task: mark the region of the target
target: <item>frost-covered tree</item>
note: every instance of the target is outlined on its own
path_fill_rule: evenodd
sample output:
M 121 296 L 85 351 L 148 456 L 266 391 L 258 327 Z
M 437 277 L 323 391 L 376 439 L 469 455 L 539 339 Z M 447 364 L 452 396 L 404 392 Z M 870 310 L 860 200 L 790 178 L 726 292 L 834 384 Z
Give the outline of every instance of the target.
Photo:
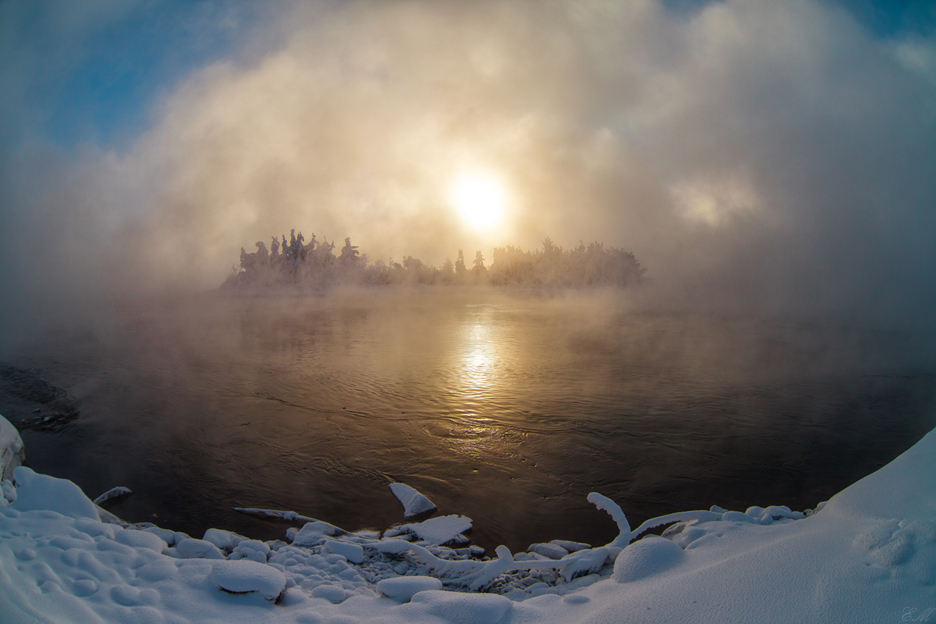
M 317 289 L 339 284 L 488 284 L 499 286 L 574 287 L 612 286 L 624 287 L 640 283 L 645 280 L 646 269 L 640 266 L 632 253 L 597 242 L 586 244 L 582 242 L 567 252 L 547 237 L 539 250 L 526 252 L 518 247 L 508 246 L 494 249 L 492 264 L 488 268 L 481 250 L 477 251 L 470 272 L 466 266 L 463 250 L 459 250 L 455 263 L 447 259 L 441 268 L 436 268 L 412 256 L 404 256 L 402 263 L 377 261 L 371 266 L 366 256 L 347 237 L 338 257 L 334 256 L 335 243 L 323 239 L 320 244 L 313 233 L 307 245 L 302 233 L 291 229 L 289 243 L 285 237 L 271 239 L 272 254 L 263 242 L 256 242 L 257 252 L 249 253 L 241 247 L 239 268 L 235 266 L 231 275 L 225 283 L 225 287 L 286 286 L 301 288 Z

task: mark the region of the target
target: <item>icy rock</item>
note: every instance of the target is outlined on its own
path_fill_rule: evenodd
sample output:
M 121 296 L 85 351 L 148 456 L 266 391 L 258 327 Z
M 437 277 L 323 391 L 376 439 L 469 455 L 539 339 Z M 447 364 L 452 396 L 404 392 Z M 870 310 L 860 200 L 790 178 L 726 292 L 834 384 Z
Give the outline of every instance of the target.
M 570 554 L 568 550 L 554 543 L 534 543 L 527 550 L 532 553 L 537 553 L 551 559 L 558 560 Z
M 0 416 L 0 481 L 12 479 L 14 469 L 23 464 L 25 457 L 25 452 L 23 443 L 18 431 L 11 423 L 2 416 Z
M 286 585 L 286 579 L 282 572 L 271 566 L 258 563 L 251 561 L 242 560 L 238 561 L 220 561 L 215 564 L 209 576 L 209 580 L 221 589 L 231 593 L 244 593 L 257 592 L 268 600 L 275 600 L 284 592 Z
M 341 542 L 332 540 L 328 540 L 322 545 L 322 555 L 333 554 L 342 555 L 348 561 L 352 563 L 359 564 L 363 562 L 363 548 L 359 545 L 345 542 Z
M 435 510 L 436 506 L 426 497 L 415 489 L 402 483 L 392 483 L 390 486 L 391 491 L 404 507 L 404 516 L 408 518 L 423 513 L 430 511 Z
M 87 518 L 98 520 L 99 516 L 95 505 L 81 490 L 77 485 L 70 481 L 36 473 L 26 466 L 19 466 L 12 470 L 14 479 L 17 486 L 17 500 L 12 506 L 19 511 L 40 510 L 49 510 L 76 518 Z
M 655 575 L 676 565 L 686 557 L 685 553 L 678 545 L 667 539 L 651 535 L 633 543 L 622 550 L 615 562 L 613 574 L 614 580 L 620 583 L 631 582 Z
M 503 596 L 492 594 L 473 594 L 433 590 L 420 592 L 412 597 L 411 603 L 425 604 L 429 613 L 454 624 L 494 624 L 502 620 L 514 604 Z
M 181 558 L 188 559 L 224 559 L 224 556 L 218 548 L 210 542 L 191 538 L 187 538 L 178 542 L 175 547 L 177 553 Z
M 401 603 L 409 602 L 415 594 L 423 591 L 434 590 L 441 590 L 443 586 L 442 582 L 436 578 L 424 576 L 400 576 L 379 581 L 376 586 L 378 591 L 385 596 Z
M 454 514 L 430 519 L 420 523 L 401 525 L 398 529 L 411 531 L 420 539 L 432 544 L 439 545 L 454 541 L 468 541 L 461 534 L 471 528 L 473 522 L 468 517 Z

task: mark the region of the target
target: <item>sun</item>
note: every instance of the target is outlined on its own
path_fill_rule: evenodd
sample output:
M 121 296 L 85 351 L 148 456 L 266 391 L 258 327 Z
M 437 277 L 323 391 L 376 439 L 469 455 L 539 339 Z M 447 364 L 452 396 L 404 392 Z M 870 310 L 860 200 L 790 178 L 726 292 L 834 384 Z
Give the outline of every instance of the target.
M 449 200 L 452 206 L 468 226 L 477 231 L 487 231 L 499 226 L 503 220 L 508 201 L 508 196 L 505 186 L 497 176 L 488 173 L 474 172 L 459 175 L 452 183 L 449 190 Z

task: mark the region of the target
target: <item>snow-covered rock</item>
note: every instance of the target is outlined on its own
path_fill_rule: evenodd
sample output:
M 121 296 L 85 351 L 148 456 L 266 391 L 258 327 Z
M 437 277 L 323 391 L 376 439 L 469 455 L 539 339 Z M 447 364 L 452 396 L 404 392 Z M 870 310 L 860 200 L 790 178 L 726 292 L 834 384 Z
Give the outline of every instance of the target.
M 626 583 L 658 574 L 672 568 L 685 558 L 685 553 L 682 548 L 670 540 L 660 537 L 650 535 L 629 545 L 621 551 L 615 562 L 613 576 L 614 580 L 620 583 Z
M 209 577 L 210 581 L 222 590 L 232 593 L 245 593 L 256 592 L 268 600 L 275 600 L 282 594 L 286 587 L 286 578 L 279 570 L 271 566 L 249 561 L 218 561 L 213 567 Z
M 435 510 L 436 506 L 425 496 L 412 487 L 402 483 L 393 483 L 389 486 L 392 492 L 404 507 L 404 516 L 408 518 L 423 513 Z
M 410 601 L 414 595 L 422 591 L 437 590 L 441 590 L 443 586 L 442 582 L 438 578 L 423 576 L 401 576 L 382 580 L 378 582 L 376 587 L 379 592 L 385 596 L 401 603 Z
M 343 556 L 348 561 L 352 563 L 359 564 L 363 562 L 363 549 L 360 545 L 351 543 L 332 540 L 328 540 L 322 546 L 321 552 L 323 555 L 330 554 L 337 554 Z
M 13 479 L 13 470 L 17 467 L 22 465 L 25 459 L 25 451 L 23 443 L 18 431 L 7 419 L 0 415 L 0 482 Z
M 417 593 L 412 598 L 410 604 L 417 604 L 426 605 L 428 614 L 442 619 L 453 624 L 495 624 L 501 621 L 514 605 L 510 600 L 502 596 L 490 594 L 470 594 L 431 590 Z
M 224 559 L 223 553 L 212 543 L 204 540 L 188 538 L 180 541 L 175 545 L 175 550 L 179 557 L 185 559 Z
M 551 559 L 561 559 L 569 554 L 568 550 L 554 543 L 534 543 L 527 550 L 532 553 L 537 553 Z

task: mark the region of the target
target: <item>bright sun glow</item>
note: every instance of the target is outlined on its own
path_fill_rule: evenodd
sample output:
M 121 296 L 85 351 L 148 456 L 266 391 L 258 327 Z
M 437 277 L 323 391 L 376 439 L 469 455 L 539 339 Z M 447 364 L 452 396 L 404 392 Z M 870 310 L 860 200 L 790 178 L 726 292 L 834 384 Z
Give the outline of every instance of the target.
M 499 225 L 502 221 L 507 203 L 507 194 L 504 186 L 496 177 L 489 174 L 478 173 L 460 175 L 450 187 L 449 200 L 465 222 L 473 229 L 480 231 L 489 230 Z

